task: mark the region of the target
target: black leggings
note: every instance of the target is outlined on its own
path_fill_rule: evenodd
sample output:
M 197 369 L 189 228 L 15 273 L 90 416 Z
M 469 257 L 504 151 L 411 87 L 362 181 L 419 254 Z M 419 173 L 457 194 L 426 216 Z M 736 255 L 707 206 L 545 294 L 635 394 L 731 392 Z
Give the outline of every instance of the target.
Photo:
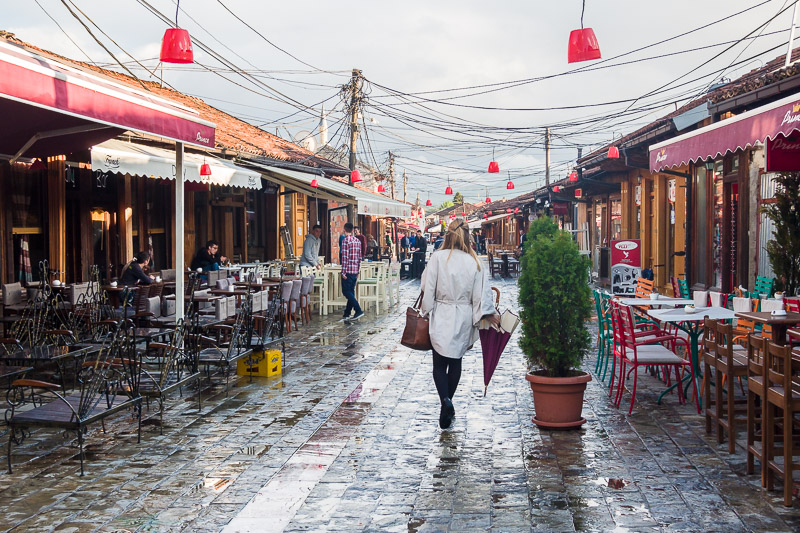
M 441 402 L 446 398 L 453 398 L 461 377 L 462 359 L 457 359 L 444 357 L 433 350 L 433 378 Z

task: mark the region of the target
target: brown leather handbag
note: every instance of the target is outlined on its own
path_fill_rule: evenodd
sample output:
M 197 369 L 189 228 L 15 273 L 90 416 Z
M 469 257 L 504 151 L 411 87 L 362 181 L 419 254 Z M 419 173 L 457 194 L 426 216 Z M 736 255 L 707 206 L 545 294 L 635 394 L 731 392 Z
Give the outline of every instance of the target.
M 432 347 L 429 334 L 429 318 L 421 316 L 421 303 L 423 296 L 421 292 L 413 307 L 408 307 L 406 313 L 406 322 L 401 341 L 402 345 L 415 350 L 426 351 L 432 350 Z

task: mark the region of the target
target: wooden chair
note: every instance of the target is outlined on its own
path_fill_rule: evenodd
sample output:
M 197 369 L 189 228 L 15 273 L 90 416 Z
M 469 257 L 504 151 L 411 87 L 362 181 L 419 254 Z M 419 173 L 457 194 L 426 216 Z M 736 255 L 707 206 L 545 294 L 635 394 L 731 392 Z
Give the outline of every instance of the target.
M 94 360 L 84 362 L 80 376 L 78 390 L 72 394 L 66 394 L 59 385 L 42 381 L 23 379 L 13 381 L 9 397 L 11 408 L 6 420 L 10 427 L 7 457 L 9 474 L 12 472 L 12 444 L 21 444 L 28 434 L 26 430 L 33 427 L 48 427 L 76 433 L 80 449 L 81 477 L 84 473 L 84 435 L 87 427 L 123 410 L 132 409 L 138 420 L 138 443 L 141 436 L 141 397 L 139 393 L 140 361 L 135 345 L 132 321 L 124 320 L 117 324 L 113 334 L 98 352 Z M 31 396 L 36 399 L 33 409 L 18 410 Z
M 493 253 L 488 253 L 488 260 L 490 271 L 490 277 L 493 278 L 497 275 L 502 273 L 502 260 L 494 256 Z
M 679 281 L 677 277 L 671 277 L 670 280 L 672 289 L 673 297 L 676 298 L 682 298 L 681 293 Z
M 735 453 L 736 426 L 737 422 L 746 423 L 746 417 L 737 418 L 737 414 L 746 415 L 746 398 L 736 399 L 734 379 L 748 376 L 748 360 L 742 347 L 733 343 L 733 330 L 731 325 L 706 319 L 704 323 L 704 328 L 713 328 L 715 334 L 705 342 L 704 373 L 707 377 L 705 381 L 705 408 L 706 432 L 711 433 L 712 419 L 719 445 L 725 441 L 723 431 L 728 431 L 729 453 Z M 712 371 L 713 371 L 715 392 L 713 399 L 710 392 Z M 723 391 L 726 395 L 723 402 Z M 726 390 L 725 381 L 728 385 Z
M 653 292 L 654 288 L 654 281 L 642 277 L 638 277 L 636 287 L 635 297 L 640 298 L 646 298 Z
M 300 302 L 300 309 L 302 321 L 306 324 L 310 324 L 311 320 L 311 315 L 310 294 L 312 290 L 315 276 L 311 275 L 303 277 L 301 281 Z
M 214 366 L 223 371 L 227 385 L 231 365 L 248 356 L 253 352 L 249 342 L 252 335 L 252 316 L 248 298 L 239 311 L 233 324 L 220 324 L 207 328 L 216 334 L 215 338 L 199 335 L 194 327 L 189 340 L 195 344 L 197 352 L 196 358 L 198 366 L 206 368 L 206 373 L 210 378 L 210 367 Z
M 797 417 L 800 413 L 800 380 L 798 376 L 797 363 L 792 361 L 792 349 L 790 345 L 781 346 L 768 341 L 765 353 L 765 375 L 766 397 L 764 451 L 766 466 L 766 489 L 773 490 L 775 474 L 783 479 L 784 505 L 791 506 L 793 498 L 793 471 L 800 468 L 800 463 L 797 459 L 800 454 L 800 434 Z M 776 424 L 782 427 L 782 447 L 777 446 Z M 776 452 L 783 456 L 783 460 L 779 462 L 775 460 Z
M 764 356 L 766 349 L 766 341 L 763 337 L 748 333 L 746 337 L 746 344 L 748 364 L 747 415 L 746 465 L 746 474 L 753 474 L 755 460 L 759 460 L 760 466 L 762 487 L 765 482 L 766 472 L 766 464 L 763 453 L 764 447 L 764 419 L 766 406 L 764 393 L 765 391 Z

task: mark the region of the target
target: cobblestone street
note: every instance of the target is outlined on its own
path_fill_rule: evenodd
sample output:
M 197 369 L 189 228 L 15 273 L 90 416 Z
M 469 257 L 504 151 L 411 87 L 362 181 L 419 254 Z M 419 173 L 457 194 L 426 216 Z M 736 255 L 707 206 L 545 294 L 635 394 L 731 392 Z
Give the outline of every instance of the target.
M 219 380 L 203 389 L 203 412 L 198 415 L 195 390 L 173 396 L 166 406 L 164 434 L 160 436 L 157 407 L 146 411 L 141 444 L 136 444 L 136 426 L 127 415 L 89 431 L 86 476 L 80 478 L 76 442 L 63 446 L 65 435 L 40 429 L 13 451 L 14 474 L 0 473 L 0 529 L 18 531 L 226 531 L 504 531 L 791 531 L 800 528 L 797 508 L 784 508 L 780 493 L 764 493 L 756 476 L 746 476 L 741 437 L 736 455 L 705 435 L 703 421 L 691 404 L 680 406 L 674 394 L 655 404 L 662 385 L 648 376 L 641 380 L 638 402 L 631 417 L 609 404 L 606 387 L 595 378 L 588 386 L 583 414 L 588 421 L 580 432 L 540 432 L 531 422 L 533 403 L 518 342 L 512 338 L 484 398 L 479 344 L 465 357 L 463 377 L 454 401 L 457 417 L 452 430 L 440 431 L 429 355 L 399 346 L 405 308 L 418 294 L 418 281 L 403 282 L 401 308 L 375 317 L 374 310 L 354 325 L 341 322 L 339 315 L 320 317 L 288 336 L 283 377 L 241 379 L 226 391 Z M 502 290 L 501 308 L 516 308 L 517 280 L 493 281 Z M 594 369 L 593 355 L 584 366 Z

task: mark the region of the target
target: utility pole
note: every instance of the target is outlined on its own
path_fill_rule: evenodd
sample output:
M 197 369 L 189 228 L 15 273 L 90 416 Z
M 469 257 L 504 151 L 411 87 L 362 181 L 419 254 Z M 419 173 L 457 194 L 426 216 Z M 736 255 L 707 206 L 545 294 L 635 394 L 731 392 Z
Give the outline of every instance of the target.
M 358 116 L 361 104 L 360 99 L 360 91 L 362 80 L 362 75 L 360 69 L 353 69 L 350 87 L 350 134 L 349 169 L 352 171 L 356 169 L 356 150 L 359 127 Z M 350 203 L 347 208 L 347 217 L 349 221 L 355 222 L 355 211 Z
M 546 128 L 545 138 L 546 166 L 546 176 L 545 174 L 546 182 L 546 187 L 549 187 L 550 183 L 550 128 Z
M 394 154 L 389 150 L 389 173 L 390 185 L 391 197 L 394 201 L 395 197 L 395 189 L 394 166 Z
M 405 170 L 404 168 L 403 175 L 403 202 L 405 203 L 407 199 L 407 186 L 408 180 L 407 175 Z

